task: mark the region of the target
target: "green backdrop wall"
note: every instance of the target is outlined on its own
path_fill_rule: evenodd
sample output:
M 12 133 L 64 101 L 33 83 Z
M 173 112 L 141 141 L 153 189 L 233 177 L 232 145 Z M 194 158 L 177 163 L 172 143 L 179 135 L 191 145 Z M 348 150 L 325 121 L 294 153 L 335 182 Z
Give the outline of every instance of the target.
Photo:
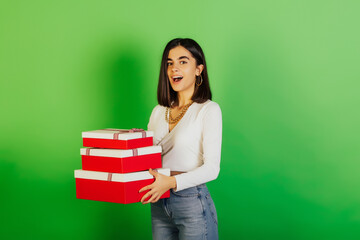
M 44 1 L 0 1 L 0 95 L 1 117 L 0 160 L 1 208 L 0 239 L 151 239 L 150 206 L 138 204 L 123 205 L 75 199 L 74 170 L 82 167 L 79 149 L 82 145 L 81 132 L 103 128 L 146 128 L 151 111 L 156 104 L 156 89 L 162 51 L 168 41 L 176 37 L 191 37 L 200 43 L 206 55 L 214 101 L 220 104 L 223 115 L 223 141 L 221 170 L 218 179 L 208 184 L 218 211 L 220 239 L 302 239 L 360 239 L 360 162 L 359 65 L 360 61 L 359 2 L 346 0 L 278 1 L 234 1 L 94 1 Z

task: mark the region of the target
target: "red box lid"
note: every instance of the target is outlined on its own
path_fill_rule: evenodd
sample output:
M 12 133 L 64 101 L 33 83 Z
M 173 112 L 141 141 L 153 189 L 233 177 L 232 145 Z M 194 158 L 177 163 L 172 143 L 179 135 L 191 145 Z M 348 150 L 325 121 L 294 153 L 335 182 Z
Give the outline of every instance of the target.
M 98 130 L 88 131 L 82 132 L 82 138 L 88 138 L 107 139 L 126 140 L 137 139 L 142 138 L 153 137 L 153 132 L 151 131 L 147 131 L 140 129 L 100 129 L 102 130 Z

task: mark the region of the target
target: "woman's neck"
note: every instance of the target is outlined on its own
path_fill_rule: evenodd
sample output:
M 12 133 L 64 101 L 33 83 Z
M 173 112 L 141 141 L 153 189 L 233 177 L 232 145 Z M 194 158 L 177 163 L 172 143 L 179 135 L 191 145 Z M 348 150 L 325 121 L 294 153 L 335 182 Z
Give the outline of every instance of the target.
M 180 107 L 180 108 L 192 102 L 191 98 L 192 98 L 194 92 L 194 88 L 190 89 L 187 89 L 189 90 L 179 92 L 177 93 L 178 101 L 178 107 Z
M 179 94 L 178 95 L 178 107 L 180 108 L 192 102 L 191 97 L 190 95 L 190 97 L 186 97 Z

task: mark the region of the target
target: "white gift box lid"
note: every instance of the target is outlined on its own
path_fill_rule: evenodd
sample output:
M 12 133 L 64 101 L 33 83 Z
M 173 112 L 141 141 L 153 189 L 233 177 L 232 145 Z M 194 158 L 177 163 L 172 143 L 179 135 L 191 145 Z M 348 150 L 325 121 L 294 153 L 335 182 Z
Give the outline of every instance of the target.
M 156 153 L 160 153 L 163 151 L 162 150 L 161 146 L 148 146 L 150 147 L 145 147 L 133 149 L 124 150 L 120 149 L 113 149 L 93 148 L 81 148 L 80 150 L 80 154 L 83 155 L 96 156 L 107 157 L 111 157 L 122 158 L 136 156 L 152 154 Z
M 82 132 L 82 138 L 89 138 L 108 139 L 114 139 L 114 134 L 120 133 L 117 138 L 119 140 L 128 140 L 141 138 L 143 137 L 143 133 L 145 133 L 146 137 L 152 137 L 153 135 L 153 131 L 145 131 L 139 132 L 141 131 L 133 132 L 127 132 L 131 130 L 127 129 L 100 129 L 102 130 L 97 130 Z
M 129 182 L 143 180 L 149 179 L 153 179 L 154 177 L 148 172 L 150 171 L 144 171 L 128 173 L 112 173 L 95 171 L 91 171 L 83 170 L 79 169 L 74 171 L 75 178 L 87 179 L 96 180 L 110 181 L 117 182 Z M 168 168 L 160 168 L 155 170 L 159 171 L 158 172 L 167 176 L 170 176 L 170 169 Z

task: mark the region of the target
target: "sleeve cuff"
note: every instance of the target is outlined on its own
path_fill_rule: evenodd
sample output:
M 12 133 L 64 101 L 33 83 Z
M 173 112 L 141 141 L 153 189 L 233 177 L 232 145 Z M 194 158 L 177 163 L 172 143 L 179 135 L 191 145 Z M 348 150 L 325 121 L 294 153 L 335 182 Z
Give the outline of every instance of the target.
M 182 174 L 179 174 L 174 176 L 176 180 L 176 189 L 175 187 L 174 192 L 177 192 L 183 190 L 181 182 L 181 178 L 180 175 Z

